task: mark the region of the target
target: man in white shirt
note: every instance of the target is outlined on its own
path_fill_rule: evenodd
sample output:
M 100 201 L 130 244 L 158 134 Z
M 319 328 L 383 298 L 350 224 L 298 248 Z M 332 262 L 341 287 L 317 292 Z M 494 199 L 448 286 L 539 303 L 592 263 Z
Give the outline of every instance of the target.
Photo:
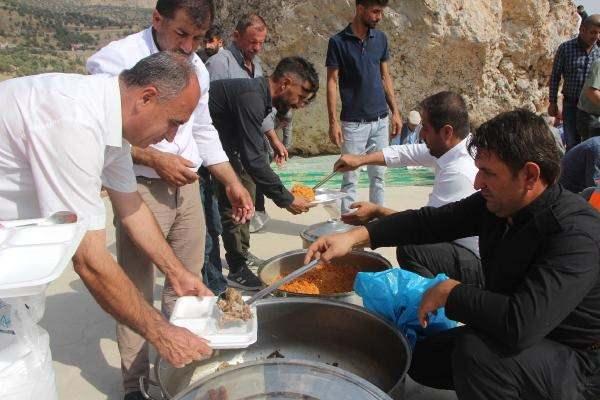
M 165 273 L 178 295 L 211 295 L 196 275 L 190 273 L 178 259 L 163 237 L 154 217 L 137 192 L 129 145 L 144 147 L 164 139 L 172 141 L 178 128 L 189 119 L 200 97 L 200 91 L 193 67 L 188 60 L 173 53 L 162 52 L 142 60 L 116 77 L 61 74 L 47 74 L 14 79 L 0 83 L 0 185 L 0 220 L 42 217 L 61 210 L 71 210 L 88 223 L 88 230 L 73 258 L 74 268 L 101 307 L 115 318 L 147 338 L 168 361 L 179 366 L 212 354 L 208 344 L 190 332 L 172 325 L 144 299 L 106 249 L 105 208 L 100 194 L 102 185 L 106 188 L 116 212 L 116 216 L 140 249 Z
M 195 68 L 201 92 L 201 97 L 190 120 L 180 127 L 172 143 L 164 141 L 145 149 L 134 147 L 132 154 L 138 190 L 157 220 L 165 237 L 187 269 L 199 277 L 204 262 L 205 238 L 205 222 L 196 170 L 202 165 L 206 166 L 214 177 L 226 187 L 228 197 L 234 206 L 233 219 L 241 224 L 251 217 L 253 209 L 251 197 L 239 181 L 228 160 L 212 122 L 208 108 L 209 90 L 209 75 L 204 65 L 195 52 L 204 39 L 206 31 L 211 25 L 213 18 L 212 2 L 208 0 L 159 0 L 152 16 L 152 26 L 145 30 L 111 43 L 90 57 L 86 65 L 89 72 L 115 75 L 144 57 L 162 50 L 176 51 L 187 56 Z M 139 377 L 149 375 L 148 344 L 141 335 L 122 324 L 117 325 L 117 339 L 121 356 L 124 387 L 128 399 L 139 398 Z M 143 256 L 121 225 L 117 222 L 117 254 L 119 262 L 148 302 L 152 303 L 153 299 L 155 275 L 151 260 Z M 177 297 L 168 279 L 162 292 L 162 312 L 169 317 Z
M 347 154 L 342 156 L 334 165 L 334 169 L 341 171 L 350 171 L 365 165 L 382 165 L 390 167 L 415 166 L 433 167 L 435 171 L 434 185 L 427 206 L 438 207 L 467 197 L 475 192 L 473 185 L 477 170 L 473 158 L 466 149 L 469 138 L 469 117 L 465 102 L 460 95 L 452 92 L 440 92 L 423 100 L 421 104 L 422 123 L 421 136 L 425 143 L 393 146 L 385 148 L 381 151 L 361 156 Z M 447 243 L 402 246 L 397 249 L 397 257 L 401 267 L 427 277 L 432 277 L 440 273 L 444 273 L 453 279 L 481 286 L 483 285 L 477 238 L 471 237 Z M 351 205 L 355 212 L 342 215 L 342 221 L 351 224 L 363 224 L 375 218 L 379 218 L 398 212 L 369 202 L 359 202 Z

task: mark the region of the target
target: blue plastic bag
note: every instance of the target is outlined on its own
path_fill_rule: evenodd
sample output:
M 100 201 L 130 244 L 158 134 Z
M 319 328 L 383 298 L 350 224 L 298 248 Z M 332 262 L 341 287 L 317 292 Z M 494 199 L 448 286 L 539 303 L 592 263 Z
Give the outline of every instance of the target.
M 364 307 L 369 310 L 381 316 L 399 328 L 406 336 L 412 349 L 419 339 L 457 326 L 456 322 L 448 319 L 445 315 L 443 307 L 435 314 L 430 314 L 427 328 L 423 329 L 419 323 L 417 314 L 423 294 L 431 287 L 449 278 L 442 273 L 432 279 L 423 277 L 414 273 L 398 268 L 394 268 L 382 272 L 372 273 L 362 272 L 357 275 L 354 286 L 355 292 L 362 297 Z

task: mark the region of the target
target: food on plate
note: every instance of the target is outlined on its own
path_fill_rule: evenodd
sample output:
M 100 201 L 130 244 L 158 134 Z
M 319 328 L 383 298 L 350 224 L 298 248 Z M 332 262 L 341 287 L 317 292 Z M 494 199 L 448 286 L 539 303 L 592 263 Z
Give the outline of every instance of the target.
M 314 269 L 292 281 L 280 287 L 280 289 L 289 292 L 301 294 L 333 294 L 349 292 L 353 290 L 354 281 L 358 272 L 362 271 L 358 266 L 346 265 L 342 265 L 334 263 L 319 263 Z M 280 279 L 286 275 L 281 275 L 276 279 Z
M 222 312 L 220 320 L 221 325 L 228 322 L 235 321 L 246 321 L 252 319 L 252 313 L 250 307 L 244 302 L 240 292 L 232 288 L 228 288 L 225 292 L 224 297 L 218 300 L 217 305 Z
M 291 191 L 293 195 L 297 196 L 302 197 L 308 201 L 310 202 L 315 200 L 315 191 L 310 187 L 305 185 L 299 184 L 294 184 L 292 187 Z

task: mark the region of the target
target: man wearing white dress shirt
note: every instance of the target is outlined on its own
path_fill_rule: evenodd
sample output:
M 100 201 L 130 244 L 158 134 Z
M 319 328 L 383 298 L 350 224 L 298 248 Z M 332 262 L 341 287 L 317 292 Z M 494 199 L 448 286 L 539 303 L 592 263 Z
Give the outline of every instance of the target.
M 162 355 L 176 365 L 183 365 L 212 353 L 206 342 L 185 329 L 173 326 L 142 297 L 107 250 L 105 228 L 106 213 L 101 195 L 101 186 L 107 188 L 116 216 L 140 249 L 166 274 L 178 295 L 210 295 L 209 291 L 197 276 L 190 273 L 177 258 L 163 237 L 154 217 L 137 192 L 130 151 L 132 145 L 144 147 L 165 139 L 172 141 L 178 128 L 189 119 L 200 97 L 200 91 L 193 67 L 187 59 L 173 53 L 162 52 L 142 60 L 116 77 L 104 75 L 88 76 L 69 74 L 47 74 L 14 79 L 0 83 L 0 106 L 3 111 L 0 117 L 0 220 L 42 217 L 63 210 L 73 211 L 87 223 L 87 231 L 73 258 L 74 268 L 101 307 L 119 321 L 146 337 Z
M 132 153 L 138 189 L 142 197 L 157 219 L 164 235 L 178 257 L 190 272 L 200 276 L 204 261 L 205 219 L 200 197 L 197 171 L 201 164 L 206 166 L 214 177 L 220 181 L 227 190 L 228 197 L 234 206 L 234 220 L 242 223 L 251 217 L 253 209 L 251 197 L 240 183 L 222 147 L 208 110 L 209 82 L 208 72 L 199 57 L 195 54 L 213 20 L 214 9 L 211 0 L 159 0 L 152 16 L 152 27 L 109 44 L 89 58 L 86 65 L 89 72 L 115 75 L 144 57 L 162 50 L 176 51 L 187 56 L 195 68 L 201 91 L 201 97 L 190 120 L 180 127 L 172 143 L 164 141 L 145 149 L 134 147 Z M 149 374 L 148 344 L 141 335 L 122 324 L 117 325 L 117 334 L 126 400 L 140 398 L 138 379 Z M 119 262 L 149 303 L 153 301 L 155 275 L 151 260 L 143 256 L 119 223 L 117 223 L 117 254 Z M 169 317 L 177 297 L 168 279 L 162 292 L 162 311 L 165 316 Z
M 452 92 L 440 92 L 424 100 L 421 104 L 422 123 L 421 136 L 425 143 L 391 146 L 363 156 L 351 155 L 343 155 L 336 163 L 334 168 L 339 171 L 353 170 L 363 165 L 384 165 L 390 167 L 415 166 L 433 167 L 435 171 L 434 185 L 427 206 L 438 207 L 467 197 L 475 192 L 473 185 L 477 170 L 473 158 L 466 149 L 469 139 L 469 117 L 465 102 L 460 95 Z M 440 273 L 444 273 L 453 279 L 459 279 L 463 282 L 483 286 L 477 237 L 471 237 L 447 243 L 402 246 L 397 248 L 397 255 L 400 266 L 426 277 L 432 277 Z M 357 211 L 341 216 L 344 222 L 352 224 L 363 224 L 375 218 L 379 218 L 398 212 L 369 202 L 357 202 L 350 207 Z

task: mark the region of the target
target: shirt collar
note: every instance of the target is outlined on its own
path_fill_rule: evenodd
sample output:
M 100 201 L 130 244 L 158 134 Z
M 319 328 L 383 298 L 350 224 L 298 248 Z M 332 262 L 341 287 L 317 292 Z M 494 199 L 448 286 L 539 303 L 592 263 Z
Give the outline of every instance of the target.
M 345 29 L 342 32 L 344 35 L 355 38 L 359 40 L 362 40 L 356 36 L 353 31 L 351 25 L 351 23 L 349 23 Z M 374 38 L 375 34 L 375 33 L 374 29 L 368 28 L 368 31 L 367 36 L 370 38 L 368 39 Z
M 587 47 L 587 44 L 584 43 L 578 35 L 575 39 L 577 46 L 583 50 L 586 51 Z M 591 47 L 590 52 L 590 54 L 598 48 L 598 43 L 596 43 Z
M 155 36 L 153 27 L 148 27 L 144 33 L 144 35 L 145 39 L 150 49 L 150 54 L 154 54 L 160 51 L 157 44 L 155 40 Z
M 467 144 L 470 139 L 470 133 L 468 136 L 444 154 L 439 158 L 438 158 L 436 162 L 440 168 L 443 168 L 449 164 L 453 161 L 466 155 L 470 157 L 467 150 Z
M 107 78 L 105 87 L 104 100 L 105 113 L 106 117 L 105 123 L 106 131 L 106 145 L 114 147 L 121 147 L 123 138 L 122 114 L 121 103 L 121 97 L 119 81 L 119 76 Z
M 555 184 L 548 187 L 541 195 L 528 205 L 515 213 L 512 217 L 513 225 L 521 225 L 541 214 L 543 211 L 547 210 L 549 206 L 556 202 L 556 201 L 562 192 L 561 186 Z M 545 227 L 539 227 L 543 229 Z
M 234 58 L 238 63 L 240 67 L 249 72 L 245 65 L 243 55 L 240 49 L 235 46 L 236 45 L 232 43 L 228 48 L 228 49 L 232 54 Z M 256 66 L 255 69 L 256 71 Z

